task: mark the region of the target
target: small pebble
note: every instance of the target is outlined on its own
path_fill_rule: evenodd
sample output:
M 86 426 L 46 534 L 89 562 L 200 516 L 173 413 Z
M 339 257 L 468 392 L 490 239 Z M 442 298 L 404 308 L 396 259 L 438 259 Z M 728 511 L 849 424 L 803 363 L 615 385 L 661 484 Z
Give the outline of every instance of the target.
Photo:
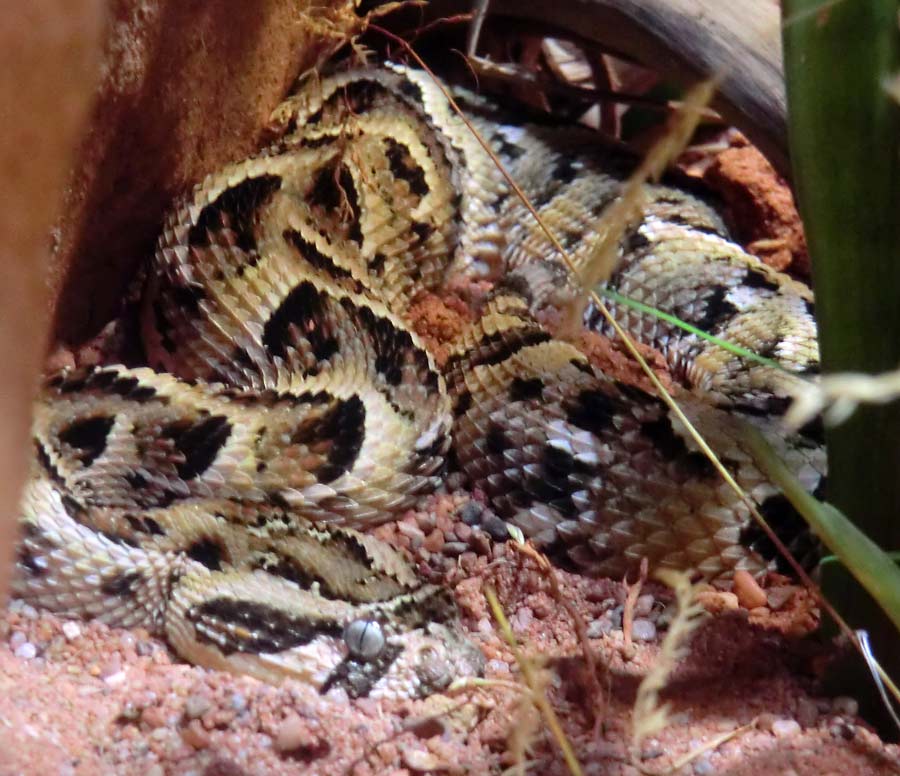
M 73 621 L 67 621 L 62 624 L 62 632 L 68 642 L 78 638 L 82 633 L 80 624 Z
M 815 702 L 806 698 L 799 699 L 795 713 L 795 717 L 798 723 L 804 728 L 810 728 L 815 726 L 819 717 L 819 711 Z
M 451 557 L 457 557 L 463 553 L 468 549 L 468 545 L 464 542 L 454 541 L 444 543 L 442 550 L 441 550 L 444 555 Z
M 536 618 L 541 619 L 545 619 L 553 615 L 558 609 L 558 603 L 549 597 L 543 597 L 537 596 L 531 603 L 531 607 Z
M 645 617 L 651 613 L 655 600 L 653 594 L 645 594 L 638 597 L 633 610 L 636 617 Z
M 166 724 L 165 716 L 161 708 L 157 706 L 152 706 L 143 709 L 141 713 L 141 721 L 149 727 L 154 729 L 159 728 L 163 728 Z
M 484 636 L 488 637 L 492 635 L 494 631 L 492 623 L 490 619 L 486 617 L 479 618 L 477 625 L 477 631 Z
M 120 672 L 122 667 L 120 658 L 116 653 L 101 667 L 100 678 L 105 680 L 109 677 L 114 675 Z
M 773 722 L 771 731 L 776 738 L 783 739 L 793 737 L 801 732 L 801 726 L 796 720 L 790 719 L 778 719 Z
M 487 661 L 485 668 L 487 675 L 504 674 L 510 674 L 510 668 L 509 664 L 502 660 L 498 659 L 492 659 Z
M 829 728 L 829 732 L 833 737 L 848 741 L 855 739 L 855 733 L 854 726 L 839 718 L 838 720 L 833 721 Z
M 454 528 L 454 533 L 457 539 L 462 542 L 467 542 L 473 533 L 473 529 L 464 523 L 458 523 Z
M 468 575 L 474 574 L 477 566 L 478 557 L 476 553 L 468 551 L 459 556 L 459 564 L 461 569 Z
M 238 713 L 243 712 L 247 707 L 247 701 L 243 694 L 236 692 L 231 695 L 229 704 L 232 709 Z
M 425 535 L 418 525 L 402 521 L 397 524 L 397 528 L 400 533 L 415 541 L 419 542 L 424 541 Z
M 127 722 L 133 722 L 138 720 L 141 716 L 141 710 L 131 702 L 124 705 L 119 715 L 120 719 Z
M 208 698 L 202 695 L 192 694 L 186 700 L 184 706 L 184 713 L 190 719 L 195 719 L 201 717 L 212 708 L 212 703 Z
M 713 614 L 736 610 L 740 608 L 739 602 L 737 597 L 734 593 L 715 591 L 704 591 L 697 594 L 697 601 L 703 606 L 705 610 Z
M 654 641 L 657 635 L 657 630 L 655 624 L 650 620 L 642 618 L 636 618 L 632 624 L 632 636 L 634 640 L 647 642 Z
M 33 644 L 27 641 L 18 646 L 15 650 L 14 653 L 16 657 L 25 660 L 30 660 L 37 656 L 37 647 Z
M 759 715 L 756 722 L 756 726 L 761 730 L 771 732 L 774 724 L 777 719 L 777 717 L 773 714 L 767 712 Z
M 465 525 L 470 526 L 476 525 L 480 522 L 484 510 L 482 505 L 475 501 L 471 500 L 462 506 L 459 512 L 459 516 Z
M 21 631 L 14 631 L 9 638 L 9 645 L 11 649 L 15 651 L 17 649 L 22 645 L 28 641 L 27 637 L 25 633 Z
M 525 631 L 531 623 L 533 619 L 533 610 L 525 605 L 517 610 L 511 619 L 510 624 L 515 632 L 520 633 Z
M 412 545 L 412 540 L 407 536 L 399 532 L 392 537 L 394 545 L 399 549 L 410 549 Z
M 586 634 L 589 639 L 595 639 L 607 635 L 612 629 L 612 624 L 609 618 L 605 616 L 592 621 L 587 625 Z
M 198 722 L 194 721 L 181 731 L 181 736 L 184 742 L 189 745 L 192 749 L 197 750 L 205 749 L 211 744 L 211 738 L 209 734 Z
M 716 770 L 712 763 L 708 754 L 704 753 L 695 760 L 693 766 L 693 771 L 696 776 L 709 776 L 717 771 Z
M 281 752 L 295 751 L 299 749 L 309 742 L 310 734 L 307 723 L 302 718 L 297 715 L 291 715 L 282 722 L 278 727 L 275 733 L 273 745 L 276 751 Z
M 38 615 L 37 610 L 32 606 L 26 603 L 22 605 L 20 612 L 24 618 L 32 620 L 37 619 Z
M 441 551 L 444 545 L 445 539 L 444 535 L 439 529 L 435 528 L 432 532 L 427 535 L 423 543 L 424 549 L 433 553 L 437 553 Z
M 856 717 L 859 710 L 859 704 L 854 698 L 847 696 L 838 696 L 832 700 L 832 709 L 835 714 L 850 717 Z
M 106 685 L 111 688 L 119 687 L 125 683 L 127 678 L 127 673 L 121 670 L 117 672 L 104 677 L 103 680 Z
M 792 586 L 784 586 L 773 588 L 767 591 L 767 603 L 770 609 L 774 611 L 779 610 L 792 599 L 797 588 Z
M 439 770 L 444 770 L 446 766 L 432 753 L 427 750 L 409 747 L 403 750 L 402 757 L 405 766 L 411 770 L 417 772 L 433 772 Z
M 469 539 L 469 545 L 473 552 L 479 555 L 487 555 L 490 550 L 490 543 L 491 541 L 488 535 L 482 530 L 474 530 Z
M 416 517 L 419 528 L 425 533 L 429 533 L 435 530 L 437 523 L 437 518 L 435 514 L 429 511 L 427 512 L 418 513 Z
M 486 513 L 482 520 L 482 526 L 487 533 L 496 541 L 506 541 L 509 537 L 509 533 L 507 529 L 507 523 L 493 513 Z
M 273 744 L 275 750 L 282 753 L 303 753 L 307 758 L 317 754 L 321 756 L 327 753 L 328 745 L 311 730 L 309 722 L 296 714 L 293 714 L 281 722 L 276 731 Z
M 751 610 L 767 605 L 767 597 L 765 592 L 751 574 L 745 570 L 739 570 L 734 572 L 733 583 L 733 591 L 742 607 Z

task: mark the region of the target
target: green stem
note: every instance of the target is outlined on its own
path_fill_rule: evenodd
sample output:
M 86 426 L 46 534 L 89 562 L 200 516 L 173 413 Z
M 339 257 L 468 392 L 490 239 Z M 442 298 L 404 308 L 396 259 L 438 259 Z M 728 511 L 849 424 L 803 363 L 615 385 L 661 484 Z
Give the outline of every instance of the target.
M 823 372 L 855 372 L 876 374 L 896 368 L 900 360 L 900 113 L 883 89 L 884 79 L 897 72 L 900 59 L 897 0 L 784 0 L 782 10 L 791 153 L 798 198 L 812 258 Z M 861 407 L 847 422 L 826 431 L 829 462 L 828 499 L 880 546 L 889 550 L 900 548 L 900 403 Z M 896 633 L 877 605 L 852 578 L 836 573 L 833 565 L 822 575 L 825 594 L 854 627 L 868 629 L 877 655 L 891 675 L 900 675 L 900 652 L 896 648 Z M 859 691 L 858 677 L 848 680 Z M 870 697 L 872 710 L 878 701 Z

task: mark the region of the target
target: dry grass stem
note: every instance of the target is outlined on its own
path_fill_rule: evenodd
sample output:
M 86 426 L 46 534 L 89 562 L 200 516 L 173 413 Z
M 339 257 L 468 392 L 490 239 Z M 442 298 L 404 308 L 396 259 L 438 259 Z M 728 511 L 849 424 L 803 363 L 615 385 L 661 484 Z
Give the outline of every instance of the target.
M 701 755 L 717 748 L 722 744 L 754 728 L 758 722 L 755 717 L 752 721 L 731 731 L 725 732 L 713 738 L 688 752 L 673 762 L 669 769 L 664 772 L 667 774 L 674 774 Z
M 676 596 L 677 612 L 662 643 L 658 659 L 639 685 L 632 715 L 632 741 L 634 756 L 636 760 L 643 741 L 665 727 L 669 721 L 670 704 L 660 702 L 659 695 L 677 664 L 686 655 L 688 639 L 706 615 L 705 609 L 695 600 L 693 588 L 687 574 L 667 569 L 661 569 L 656 572 L 657 577 L 674 590 Z
M 824 418 L 829 425 L 836 425 L 848 419 L 860 404 L 885 404 L 900 399 L 900 369 L 878 375 L 858 373 L 842 373 L 825 375 L 816 383 L 803 383 L 793 397 L 794 401 L 785 416 L 785 424 L 794 429 L 798 429 L 823 412 Z
M 641 163 L 624 184 L 617 199 L 604 212 L 595 227 L 590 254 L 583 267 L 575 266 L 575 273 L 583 289 L 592 289 L 611 275 L 619 259 L 619 247 L 626 232 L 635 226 L 642 216 L 645 201 L 644 186 L 648 181 L 656 181 L 671 163 L 686 147 L 715 91 L 717 82 L 712 79 L 698 84 L 689 91 L 678 110 L 671 116 L 664 134 L 650 149 Z
M 582 776 L 583 772 L 572 747 L 546 695 L 546 679 L 539 676 L 540 672 L 536 670 L 533 661 L 523 655 L 510 625 L 493 589 L 488 586 L 485 590 L 485 595 L 500 629 L 501 634 L 506 641 L 522 674 L 523 680 L 529 691 L 530 702 L 539 710 L 548 728 L 562 751 L 563 757 L 572 776 Z M 521 743 L 514 730 L 511 743 L 521 748 L 520 754 L 524 760 L 525 745 Z
M 636 603 L 648 574 L 648 562 L 646 558 L 643 558 L 640 565 L 639 575 L 637 581 L 629 586 L 626 578 L 623 582 L 627 590 L 626 599 L 623 608 L 623 626 L 624 648 L 629 654 L 633 649 L 632 636 L 632 632 L 634 617 L 634 611 Z
M 563 609 L 572 621 L 575 632 L 580 644 L 588 675 L 591 689 L 589 696 L 594 701 L 587 707 L 593 723 L 597 723 L 599 718 L 595 711 L 597 701 L 603 697 L 603 689 L 601 685 L 597 666 L 587 633 L 587 625 L 569 598 L 564 595 L 559 585 L 559 581 L 554 568 L 546 556 L 536 550 L 531 544 L 523 543 L 515 545 L 520 553 L 534 560 L 540 572 L 548 582 L 552 597 Z

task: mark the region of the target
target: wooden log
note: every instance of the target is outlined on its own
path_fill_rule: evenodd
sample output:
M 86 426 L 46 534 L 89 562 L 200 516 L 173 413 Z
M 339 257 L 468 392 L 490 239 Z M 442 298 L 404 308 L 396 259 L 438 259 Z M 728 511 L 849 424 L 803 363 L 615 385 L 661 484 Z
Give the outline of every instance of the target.
M 529 22 L 550 34 L 557 29 L 577 39 L 599 44 L 605 49 L 689 83 L 716 74 L 722 80 L 714 106 L 757 145 L 782 175 L 789 176 L 789 157 L 787 147 L 786 101 L 782 66 L 779 9 L 774 0 L 742 0 L 730 3 L 719 0 L 536 0 L 490 0 L 488 18 L 500 17 Z M 433 0 L 427 7 L 427 20 L 468 12 L 472 4 L 458 0 Z

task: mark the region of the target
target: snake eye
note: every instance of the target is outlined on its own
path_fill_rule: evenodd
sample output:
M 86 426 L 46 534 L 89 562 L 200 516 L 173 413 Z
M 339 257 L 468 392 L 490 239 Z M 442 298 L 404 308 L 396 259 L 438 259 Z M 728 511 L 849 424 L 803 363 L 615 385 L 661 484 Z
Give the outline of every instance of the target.
M 374 620 L 358 619 L 349 623 L 344 630 L 343 638 L 352 657 L 367 661 L 376 658 L 382 651 L 385 645 L 385 636 L 379 623 Z

